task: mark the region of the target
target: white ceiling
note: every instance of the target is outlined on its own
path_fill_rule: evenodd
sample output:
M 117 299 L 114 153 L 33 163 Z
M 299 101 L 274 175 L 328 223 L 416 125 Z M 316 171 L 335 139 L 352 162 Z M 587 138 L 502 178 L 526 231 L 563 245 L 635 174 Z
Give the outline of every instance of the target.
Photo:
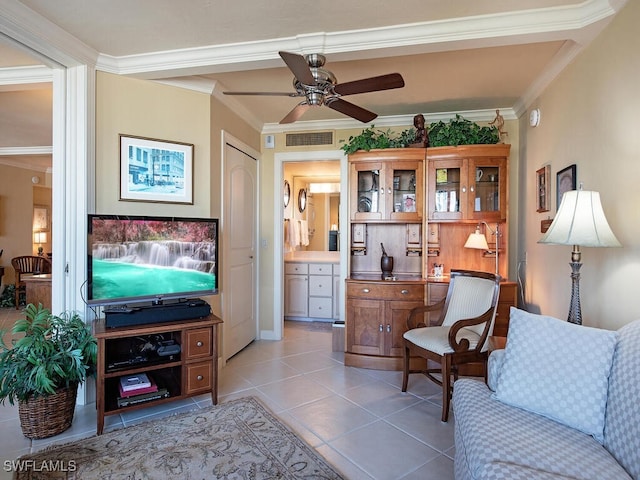
M 348 0 L 325 0 L 321 3 L 300 0 L 271 0 L 267 2 L 240 0 L 28 0 L 1 0 L 0 5 L 0 101 L 0 157 L 16 148 L 51 146 L 51 86 L 41 83 L 43 70 L 39 65 L 94 63 L 99 70 L 177 84 L 214 94 L 263 132 L 283 131 L 278 123 L 300 100 L 286 97 L 231 97 L 220 94 L 225 91 L 293 91 L 291 74 L 277 54 L 281 50 L 299 53 L 324 53 L 327 58 L 326 68 L 334 73 L 340 83 L 398 71 L 405 78 L 405 88 L 350 96 L 347 100 L 379 114 L 376 125 L 406 124 L 415 113 L 424 113 L 429 121 L 459 113 L 473 119 L 490 119 L 497 107 L 509 119 L 523 114 L 546 85 L 600 32 L 628 0 L 454 0 Z M 327 107 L 311 108 L 300 121 L 288 127 L 297 131 L 331 122 L 334 127 L 356 127 L 363 125 Z M 7 38 L 19 39 L 21 46 Z

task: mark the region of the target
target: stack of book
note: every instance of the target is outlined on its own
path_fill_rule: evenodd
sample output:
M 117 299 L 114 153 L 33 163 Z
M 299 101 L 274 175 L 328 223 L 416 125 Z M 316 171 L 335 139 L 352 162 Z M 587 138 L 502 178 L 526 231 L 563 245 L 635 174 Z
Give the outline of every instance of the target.
M 170 392 L 165 388 L 159 388 L 153 378 L 144 373 L 121 376 L 119 382 L 119 391 L 120 395 L 117 399 L 118 407 L 124 407 L 168 397 Z

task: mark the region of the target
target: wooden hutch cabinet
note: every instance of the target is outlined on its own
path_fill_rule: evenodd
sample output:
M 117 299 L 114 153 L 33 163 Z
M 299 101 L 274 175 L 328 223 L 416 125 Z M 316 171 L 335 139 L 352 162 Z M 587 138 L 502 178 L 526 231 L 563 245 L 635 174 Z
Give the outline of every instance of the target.
M 500 225 L 499 269 L 505 279 L 507 270 L 507 242 L 508 159 L 510 144 L 450 147 L 390 149 L 356 153 L 349 156 L 349 238 L 350 250 L 349 275 L 346 281 L 346 342 L 345 365 L 386 370 L 401 370 L 403 341 L 408 313 L 414 307 L 435 302 L 446 295 L 450 268 L 495 271 L 495 256 L 476 250 L 463 248 L 467 237 L 483 222 Z M 501 287 L 495 335 L 506 335 L 510 305 L 517 305 L 517 284 L 504 281 Z M 392 278 L 383 278 L 381 274 L 381 243 L 395 260 Z M 430 277 L 432 263 L 444 264 L 445 278 L 435 279 Z M 489 232 L 485 231 L 490 249 L 497 244 Z

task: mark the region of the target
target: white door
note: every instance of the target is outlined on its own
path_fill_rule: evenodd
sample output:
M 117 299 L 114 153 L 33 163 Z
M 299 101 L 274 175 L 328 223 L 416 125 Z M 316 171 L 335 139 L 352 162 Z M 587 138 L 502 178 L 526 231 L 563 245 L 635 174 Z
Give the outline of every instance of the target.
M 256 208 L 257 186 L 257 160 L 226 142 L 225 147 L 223 182 L 223 252 L 224 256 L 222 260 L 224 276 L 221 280 L 223 300 L 223 357 L 225 361 L 241 350 L 257 337 L 256 301 L 257 297 L 256 246 L 256 233 L 257 217 Z

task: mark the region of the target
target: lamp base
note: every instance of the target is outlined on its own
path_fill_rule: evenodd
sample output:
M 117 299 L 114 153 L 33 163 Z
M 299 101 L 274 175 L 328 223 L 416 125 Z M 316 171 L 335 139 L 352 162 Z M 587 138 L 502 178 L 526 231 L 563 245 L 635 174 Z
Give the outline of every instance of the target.
M 583 263 L 577 262 L 569 262 L 572 270 L 571 276 L 572 282 L 572 288 L 569 312 L 568 317 L 568 322 L 580 325 L 582 325 L 581 307 L 580 303 L 579 286 L 580 273 L 578 273 Z

